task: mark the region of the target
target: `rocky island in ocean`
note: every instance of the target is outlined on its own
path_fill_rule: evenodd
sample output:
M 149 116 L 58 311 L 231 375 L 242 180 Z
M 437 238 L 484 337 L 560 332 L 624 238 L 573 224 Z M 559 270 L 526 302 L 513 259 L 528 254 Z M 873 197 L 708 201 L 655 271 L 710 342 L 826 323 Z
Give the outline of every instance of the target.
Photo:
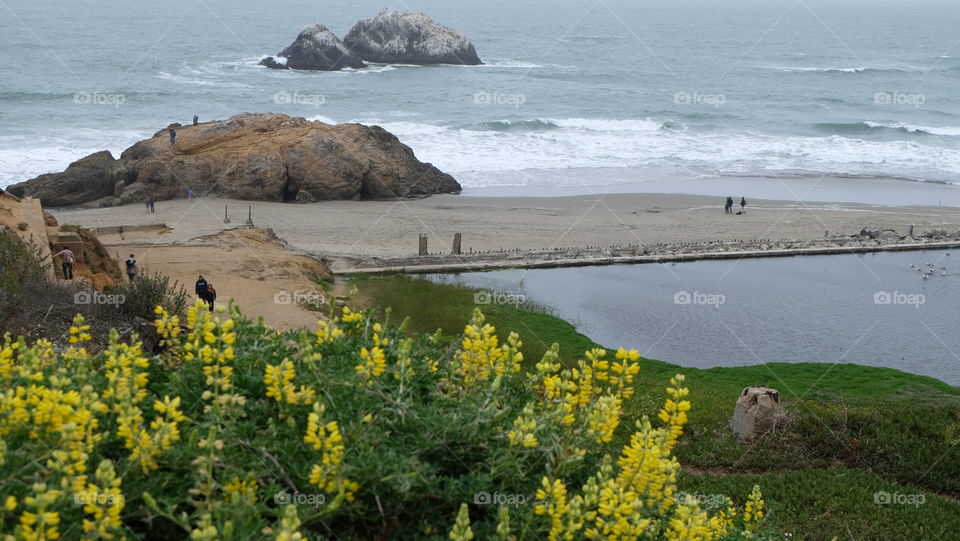
M 433 64 L 448 64 L 477 65 L 482 64 L 473 45 L 465 35 L 437 23 L 423 13 L 403 13 L 386 9 L 374 18 L 358 21 L 344 39 L 344 44 L 366 61 L 381 63 Z
M 348 68 L 365 68 L 364 62 L 425 65 L 436 64 L 478 65 L 482 63 L 469 39 L 461 33 L 439 24 L 423 13 L 404 13 L 386 9 L 373 18 L 362 20 L 355 24 L 342 42 L 323 25 L 311 24 L 304 28 L 293 43 L 274 57 L 263 58 L 260 64 L 272 69 L 287 69 L 332 71 Z
M 361 59 L 350 51 L 339 38 L 323 25 L 313 23 L 307 25 L 300 33 L 292 44 L 284 49 L 275 57 L 268 57 L 261 60 L 260 64 L 273 69 L 286 69 L 336 71 L 345 68 L 362 68 L 366 65 Z
M 458 193 L 462 188 L 453 177 L 417 159 L 411 149 L 381 127 L 356 124 L 333 125 L 280 114 L 254 114 L 244 113 L 228 119 L 191 126 L 173 125 L 178 134 L 173 144 L 168 127 L 128 148 L 116 159 L 107 151 L 95 153 L 73 163 L 60 173 L 45 174 L 7 188 L 14 195 L 39 198 L 44 206 L 53 207 L 92 203 L 108 206 L 138 202 L 150 196 L 158 200 L 183 198 L 189 188 L 195 193 L 250 200 L 306 202 L 339 199 L 385 199 L 419 197 L 440 193 Z

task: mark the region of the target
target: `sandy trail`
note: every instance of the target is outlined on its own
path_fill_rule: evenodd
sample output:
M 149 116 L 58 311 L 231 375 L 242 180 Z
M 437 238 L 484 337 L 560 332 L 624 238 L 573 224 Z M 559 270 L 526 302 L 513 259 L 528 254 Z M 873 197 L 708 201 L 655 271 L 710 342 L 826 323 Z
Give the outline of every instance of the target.
M 179 282 L 187 290 L 191 304 L 195 301 L 194 284 L 201 273 L 216 288 L 218 295 L 216 304 L 225 306 L 231 298 L 239 305 L 244 314 L 254 318 L 263 317 L 266 324 L 282 330 L 302 328 L 314 330 L 320 314 L 310 311 L 298 301 L 318 301 L 328 296 L 311 278 L 315 276 L 328 274 L 326 268 L 314 259 L 294 252 L 260 229 L 228 230 L 212 236 L 197 238 L 185 243 L 173 245 L 163 242 L 164 235 L 152 233 L 155 239 L 141 238 L 133 242 L 120 241 L 117 235 L 104 235 L 101 239 L 112 255 L 122 261 L 131 253 L 135 253 L 141 273 L 160 272 Z

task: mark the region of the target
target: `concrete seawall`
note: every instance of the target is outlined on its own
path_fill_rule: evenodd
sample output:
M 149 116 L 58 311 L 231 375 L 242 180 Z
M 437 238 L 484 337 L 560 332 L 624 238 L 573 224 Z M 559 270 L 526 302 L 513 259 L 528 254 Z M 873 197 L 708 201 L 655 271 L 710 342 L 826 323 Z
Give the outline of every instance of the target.
M 551 268 L 629 264 L 660 263 L 771 257 L 786 257 L 808 255 L 831 255 L 923 250 L 960 249 L 960 239 L 939 242 L 918 242 L 852 246 L 831 246 L 778 249 L 759 249 L 720 251 L 693 251 L 686 253 L 628 255 L 588 255 L 566 258 L 559 254 L 553 259 L 543 258 L 541 254 L 518 252 L 505 252 L 501 254 L 480 254 L 442 255 L 380 261 L 381 265 L 337 269 L 336 274 L 376 274 L 466 272 L 519 268 Z M 468 256 L 480 256 L 470 262 Z

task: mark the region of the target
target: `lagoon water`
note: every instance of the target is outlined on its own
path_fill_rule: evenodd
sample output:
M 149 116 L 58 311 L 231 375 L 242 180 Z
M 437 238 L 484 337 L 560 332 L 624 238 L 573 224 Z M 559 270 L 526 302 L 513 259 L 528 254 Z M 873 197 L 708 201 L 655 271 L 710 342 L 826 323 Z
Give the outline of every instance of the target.
M 960 252 L 948 256 L 943 252 L 903 252 L 856 255 L 810 256 L 680 263 L 499 271 L 453 275 L 429 275 L 426 279 L 487 289 L 493 302 L 511 300 L 510 293 L 550 307 L 556 315 L 574 324 L 579 331 L 606 347 L 635 347 L 646 357 L 692 367 L 735 366 L 774 362 L 850 363 L 894 368 L 937 378 L 954 385 L 960 384 Z M 936 266 L 936 274 L 925 281 L 910 265 L 926 269 L 928 262 Z
M 371 17 L 389 4 L 376 0 L 319 4 L 311 1 L 171 0 L 162 3 L 92 0 L 69 5 L 53 0 L 6 0 L 0 18 L 0 187 L 63 168 L 70 162 L 99 149 L 117 152 L 171 123 L 225 118 L 241 112 L 279 112 L 327 121 L 377 123 L 395 133 L 423 159 L 456 176 L 471 194 L 473 190 L 517 188 L 525 195 L 541 195 L 564 189 L 704 193 L 740 193 L 738 180 L 750 178 L 748 197 L 791 197 L 790 191 L 768 192 L 764 186 L 781 187 L 780 178 L 817 189 L 795 188 L 808 199 L 876 201 L 875 189 L 898 191 L 880 203 L 959 204 L 960 152 L 960 51 L 956 42 L 956 6 L 946 1 L 811 0 L 803 2 L 672 0 L 590 2 L 581 0 L 456 2 L 427 0 L 392 7 L 423 12 L 472 38 L 485 66 L 379 66 L 335 73 L 268 70 L 256 62 L 288 45 L 306 23 L 321 22 L 342 37 L 358 19 Z M 826 179 L 843 182 L 843 193 L 819 193 Z M 934 191 L 921 189 L 921 181 L 947 183 Z

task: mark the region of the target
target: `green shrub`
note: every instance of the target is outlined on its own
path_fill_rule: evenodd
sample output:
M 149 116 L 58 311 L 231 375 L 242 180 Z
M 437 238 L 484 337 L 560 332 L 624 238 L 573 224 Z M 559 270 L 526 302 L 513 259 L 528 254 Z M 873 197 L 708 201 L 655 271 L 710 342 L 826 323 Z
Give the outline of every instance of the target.
M 321 323 L 317 332 L 278 332 L 244 319 L 234 305 L 213 315 L 199 303 L 186 313 L 187 334 L 181 334 L 180 319 L 158 308 L 157 329 L 164 339 L 164 353 L 150 360 L 112 331 L 107 349 L 94 356 L 83 349 L 92 336 L 81 316 L 70 330 L 71 349 L 59 355 L 43 340 L 32 347 L 7 339 L 0 351 L 0 477 L 5 483 L 0 529 L 27 538 L 38 528 L 74 540 L 86 536 L 124 535 L 141 539 L 295 539 L 298 531 L 310 538 L 371 539 L 504 539 L 629 538 L 710 539 L 772 538 L 761 525 L 766 508 L 756 487 L 706 513 L 695 498 L 679 497 L 676 481 L 680 465 L 670 454 L 682 432 L 689 406 L 681 375 L 672 379 L 657 420 L 621 427 L 622 401 L 632 396 L 640 360 L 637 352 L 592 350 L 573 368 L 561 368 L 555 346 L 528 372 L 522 371 L 517 334 L 502 342 L 478 311 L 453 350 L 430 335 L 407 336 L 402 327 L 387 327 L 347 308 L 330 324 Z M 626 446 L 611 445 L 617 433 L 633 434 Z
M 177 281 L 156 271 L 153 275 L 141 274 L 132 281 L 123 281 L 115 288 L 114 293 L 123 296 L 123 301 L 119 307 L 120 311 L 126 315 L 149 319 L 153 318 L 155 306 L 161 306 L 169 312 L 176 314 L 183 314 L 187 304 L 187 293 L 184 287 Z
M 38 248 L 33 247 L 22 241 L 16 233 L 6 228 L 0 228 L 0 325 L 5 325 L 22 307 L 27 298 L 44 288 L 48 279 L 47 273 L 51 263 L 44 261 Z

